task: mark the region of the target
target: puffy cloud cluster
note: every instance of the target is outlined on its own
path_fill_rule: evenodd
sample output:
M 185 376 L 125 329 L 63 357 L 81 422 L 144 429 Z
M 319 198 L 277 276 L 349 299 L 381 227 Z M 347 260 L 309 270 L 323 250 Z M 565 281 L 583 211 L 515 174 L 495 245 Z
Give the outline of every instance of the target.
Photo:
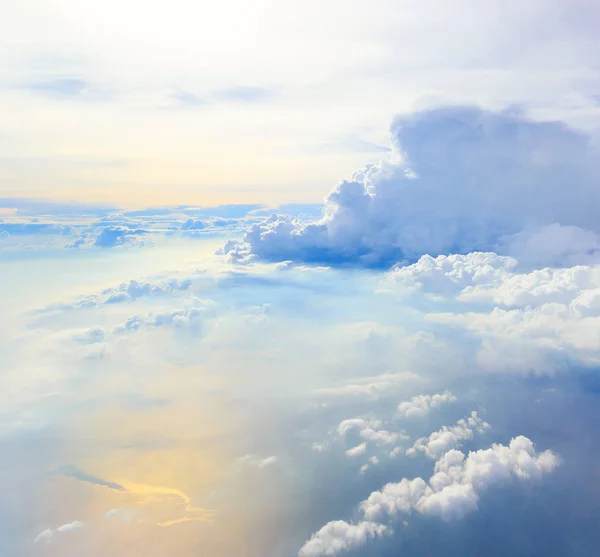
M 95 238 L 93 245 L 96 247 L 114 247 L 124 245 L 136 237 L 147 233 L 147 231 L 143 229 L 133 229 L 123 226 L 103 227 Z
M 518 263 L 515 259 L 490 252 L 473 252 L 465 255 L 460 254 L 442 255 L 435 257 L 424 255 L 416 262 L 407 266 L 396 265 L 389 273 L 385 283 L 408 291 L 419 290 L 436 297 L 445 296 L 455 296 L 467 288 L 481 285 L 486 288 L 499 283 L 505 278 Z
M 333 556 L 341 552 L 350 550 L 363 545 L 369 540 L 386 534 L 389 530 L 386 526 L 371 522 L 361 522 L 358 524 L 350 524 L 342 520 L 330 522 L 313 535 L 311 539 L 306 543 L 298 553 L 299 557 Z
M 71 242 L 65 245 L 66 248 L 95 247 L 104 248 L 111 248 L 127 246 L 144 245 L 141 236 L 147 235 L 149 231 L 143 228 L 134 228 L 129 225 L 115 224 L 98 227 L 90 232 L 84 232 Z
M 490 428 L 490 425 L 479 417 L 476 411 L 472 411 L 468 418 L 461 419 L 453 426 L 444 426 L 439 430 L 430 434 L 429 437 L 424 437 L 416 440 L 412 448 L 408 449 L 407 455 L 414 455 L 418 452 L 422 452 L 431 458 L 436 459 L 446 452 L 457 447 L 464 441 L 472 439 L 475 433 L 483 433 Z
M 367 520 L 379 520 L 385 516 L 394 517 L 400 513 L 408 513 L 415 511 L 447 520 L 458 519 L 476 509 L 480 493 L 493 484 L 513 479 L 522 480 L 539 480 L 543 475 L 553 471 L 559 464 L 558 458 L 550 449 L 538 454 L 531 440 L 523 436 L 518 436 L 510 441 L 509 445 L 494 444 L 490 448 L 469 453 L 467 457 L 459 450 L 451 450 L 441 455 L 434 468 L 434 473 L 427 483 L 420 478 L 387 484 L 382 490 L 373 493 L 359 506 Z
M 399 449 L 396 445 L 401 441 L 410 438 L 403 433 L 389 431 L 382 428 L 383 425 L 381 421 L 373 418 L 352 418 L 341 421 L 337 429 L 338 437 L 342 440 L 357 443 L 345 451 L 346 456 L 350 458 L 354 458 L 365 455 L 369 448 L 377 447 L 392 448 L 388 456 L 396 456 Z M 371 456 L 368 460 L 369 464 L 363 465 L 360 470 L 362 474 L 372 465 L 378 465 L 379 459 L 375 456 Z
M 382 429 L 382 423 L 378 420 L 359 418 L 343 420 L 338 427 L 338 435 L 343 438 L 351 431 L 357 431 L 359 436 L 363 441 L 373 443 L 377 445 L 392 445 L 399 439 L 399 434 Z
M 78 298 L 72 302 L 67 302 L 49 306 L 46 311 L 61 309 L 66 309 L 89 308 L 107 304 L 112 304 L 130 302 L 144 297 L 165 295 L 178 291 L 187 290 L 191 285 L 191 279 L 163 278 L 157 278 L 140 281 L 132 279 L 116 287 L 106 289 L 98 293 L 92 294 Z
M 475 356 L 475 363 L 481 368 L 490 369 L 513 368 L 525 371 L 546 372 L 562 367 L 564 361 L 580 361 L 586 364 L 596 364 L 600 359 L 600 338 L 597 333 L 600 328 L 600 264 L 577 265 L 569 267 L 536 269 L 528 272 L 519 272 L 516 260 L 491 253 L 474 252 L 466 255 L 424 256 L 412 265 L 392 269 L 383 282 L 386 288 L 405 296 L 412 296 L 417 292 L 430 299 L 444 303 L 443 309 L 430 311 L 425 317 L 428 321 L 465 329 L 479 340 L 480 349 Z
M 427 416 L 432 410 L 446 404 L 456 402 L 457 398 L 449 391 L 432 395 L 418 395 L 414 397 L 409 401 L 405 401 L 400 403 L 397 408 L 397 416 L 405 419 L 420 418 Z
M 272 260 L 299 260 L 311 262 L 346 263 L 374 266 L 413 261 L 423 254 L 467 253 L 475 250 L 517 255 L 523 259 L 531 256 L 537 264 L 552 262 L 566 256 L 573 260 L 598 254 L 600 226 L 597 217 L 600 206 L 600 191 L 597 187 L 600 165 L 587 136 L 571 129 L 559 122 L 534 122 L 513 111 L 493 112 L 475 107 L 431 109 L 398 118 L 392 126 L 391 135 L 394 153 L 392 157 L 356 173 L 351 180 L 341 183 L 327 196 L 321 220 L 307 222 L 285 215 L 273 215 L 266 222 L 254 224 L 239 242 L 231 241 L 222 250 L 236 261 L 254 257 Z
M 356 525 L 340 521 L 330 522 L 318 531 L 299 551 L 299 557 L 329 556 L 362 546 L 370 539 L 392 533 L 392 527 L 381 523 L 382 520 L 394 520 L 412 513 L 438 517 L 445 521 L 458 519 L 476 510 L 480 496 L 491 485 L 513 480 L 536 481 L 554 470 L 560 463 L 558 456 L 550 450 L 538 453 L 531 440 L 523 436 L 512 438 L 508 446 L 494 443 L 490 448 L 469 453 L 466 457 L 462 452 L 452 449 L 441 455 L 435 464 L 433 474 L 428 481 L 418 477 L 411 480 L 404 477 L 400 482 L 386 484 L 381 490 L 374 492 L 358 506 L 363 518 Z

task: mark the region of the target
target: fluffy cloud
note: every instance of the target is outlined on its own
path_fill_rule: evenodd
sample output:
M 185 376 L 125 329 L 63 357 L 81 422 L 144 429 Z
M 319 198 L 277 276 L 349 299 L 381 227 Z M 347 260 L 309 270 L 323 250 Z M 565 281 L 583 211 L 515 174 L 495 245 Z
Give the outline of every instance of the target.
M 449 450 L 457 447 L 464 441 L 472 439 L 475 433 L 484 433 L 491 426 L 479 417 L 476 411 L 472 411 L 470 416 L 464 419 L 460 419 L 455 425 L 450 427 L 444 426 L 439 430 L 430 434 L 429 437 L 419 438 L 407 452 L 408 455 L 414 455 L 421 451 L 431 458 L 436 459 Z
M 440 456 L 435 465 L 433 474 L 428 481 L 418 477 L 411 480 L 404 477 L 400 482 L 389 483 L 380 490 L 374 492 L 359 505 L 364 520 L 355 526 L 342 521 L 332 521 L 319 530 L 300 550 L 299 557 L 329 556 L 362 546 L 370 539 L 392 532 L 391 526 L 380 524 L 381 520 L 396 520 L 399 516 L 414 513 L 438 517 L 445 521 L 459 519 L 476 510 L 480 496 L 491 485 L 513 480 L 528 481 L 537 481 L 555 469 L 560 463 L 558 456 L 550 450 L 538 453 L 530 439 L 520 435 L 510 441 L 509 445 L 494 444 L 490 448 L 469 453 L 466 457 L 462 452 L 452 449 Z
M 116 287 L 106 289 L 98 293 L 92 294 L 78 298 L 74 301 L 49 306 L 46 311 L 61 309 L 66 309 L 89 308 L 107 304 L 112 304 L 130 302 L 144 297 L 165 295 L 177 291 L 187 290 L 191 285 L 191 280 L 187 279 L 165 278 L 157 278 L 142 281 L 134 280 L 130 280 Z
M 480 493 L 493 484 L 507 481 L 513 478 L 519 480 L 540 480 L 544 474 L 552 472 L 559 464 L 559 459 L 550 449 L 538 454 L 531 440 L 523 436 L 518 436 L 510 441 L 509 445 L 494 444 L 490 448 L 469 453 L 467 457 L 459 450 L 451 450 L 442 455 L 435 465 L 433 474 L 427 483 L 420 478 L 387 484 L 381 491 L 374 492 L 360 506 L 365 518 L 369 520 L 378 520 L 385 516 L 394 517 L 400 513 L 409 513 L 414 511 L 448 520 L 461 518 L 476 509 Z
M 359 418 L 343 420 L 338 427 L 338 434 L 341 438 L 345 438 L 351 431 L 357 431 L 360 438 L 364 443 L 359 446 L 347 451 L 348 456 L 354 456 L 364 453 L 366 448 L 366 442 L 372 443 L 379 446 L 395 444 L 399 438 L 406 438 L 405 436 L 382 429 L 381 428 L 382 424 L 379 420 Z
M 307 223 L 286 215 L 273 215 L 267 221 L 253 225 L 239 242 L 229 242 L 222 251 L 237 260 L 254 257 L 272 260 L 293 260 L 378 266 L 414 260 L 424 254 L 434 255 L 489 250 L 533 256 L 539 262 L 556 259 L 559 255 L 580 253 L 582 238 L 587 250 L 598 251 L 600 192 L 595 185 L 600 174 L 597 160 L 587 137 L 558 122 L 534 122 L 515 112 L 492 112 L 476 108 L 463 107 L 427 110 L 398 118 L 393 124 L 391 135 L 395 155 L 355 174 L 351 180 L 340 183 L 327 198 L 321 220 Z M 558 236 L 559 244 L 541 251 L 535 247 Z
M 384 285 L 409 291 L 416 290 L 438 297 L 443 296 L 452 297 L 460 293 L 468 287 L 482 285 L 486 288 L 502 281 L 518 263 L 515 259 L 498 255 L 491 252 L 474 252 L 464 255 L 460 254 L 442 255 L 435 257 L 424 255 L 416 262 L 407 266 L 396 265 L 387 275 Z
M 518 271 L 518 263 L 515 259 L 491 253 L 474 252 L 464 255 L 457 254 L 437 257 L 423 256 L 414 264 L 403 267 L 395 266 L 382 282 L 383 288 L 408 298 L 420 295 L 440 304 L 439 310 L 430 307 L 424 318 L 428 321 L 449 326 L 455 331 L 464 328 L 469 336 L 478 340 L 480 348 L 475 354 L 475 364 L 484 369 L 496 370 L 509 369 L 539 372 L 546 372 L 562 368 L 565 361 L 580 361 L 586 364 L 596 364 L 600 359 L 600 338 L 597 333 L 600 327 L 600 264 L 577 265 L 569 267 L 536 269 L 528 272 Z
M 147 233 L 147 231 L 142 229 L 134 229 L 124 226 L 113 226 L 102 228 L 97 235 L 93 243 L 94 247 L 112 247 L 121 246 L 131 242 L 137 236 L 142 235 Z
M 332 521 L 326 525 L 313 535 L 309 541 L 304 545 L 298 553 L 299 557 L 307 557 L 330 556 L 364 545 L 368 540 L 381 536 L 388 532 L 388 528 L 383 525 L 370 522 L 361 522 L 357 524 L 350 524 L 344 521 Z
M 346 451 L 346 455 L 351 458 L 353 458 L 365 454 L 367 445 L 364 442 L 359 445 L 352 448 Z
M 399 417 L 408 419 L 415 418 L 419 418 L 427 416 L 432 410 L 445 404 L 456 402 L 457 398 L 450 392 L 446 390 L 444 393 L 429 395 L 419 395 L 414 397 L 409 401 L 405 401 L 400 403 L 397 408 L 397 414 Z

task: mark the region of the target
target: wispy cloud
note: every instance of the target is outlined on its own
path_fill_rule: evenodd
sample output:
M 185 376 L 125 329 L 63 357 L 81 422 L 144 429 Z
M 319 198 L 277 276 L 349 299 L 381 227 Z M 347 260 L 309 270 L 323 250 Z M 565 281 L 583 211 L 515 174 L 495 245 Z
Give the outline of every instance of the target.
M 255 86 L 237 86 L 221 90 L 214 93 L 214 98 L 218 100 L 237 102 L 255 103 L 264 102 L 273 99 L 276 95 L 276 90 L 267 88 Z

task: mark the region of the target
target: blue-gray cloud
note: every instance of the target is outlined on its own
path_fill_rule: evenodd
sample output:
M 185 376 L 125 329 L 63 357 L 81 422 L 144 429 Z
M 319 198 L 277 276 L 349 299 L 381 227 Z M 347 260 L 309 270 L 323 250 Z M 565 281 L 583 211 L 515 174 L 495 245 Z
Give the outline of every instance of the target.
M 276 94 L 275 90 L 256 86 L 237 86 L 218 91 L 214 94 L 214 98 L 224 101 L 240 102 L 253 103 L 264 102 L 272 99 Z
M 20 87 L 33 93 L 57 100 L 70 100 L 91 101 L 104 100 L 110 97 L 108 91 L 98 88 L 90 82 L 84 79 L 77 77 L 59 77 L 27 83 Z
M 281 214 L 252 226 L 240 242 L 229 242 L 222 252 L 237 260 L 256 257 L 268 260 L 296 260 L 337 264 L 344 263 L 383 267 L 399 261 L 413 261 L 423 254 L 467 253 L 474 250 L 494 250 L 510 252 L 515 242 L 535 252 L 540 240 L 530 240 L 537 235 L 552 232 L 551 244 L 577 251 L 578 238 L 585 234 L 595 239 L 600 231 L 597 216 L 600 211 L 600 191 L 597 187 L 600 165 L 587 136 L 559 122 L 535 122 L 514 111 L 493 112 L 471 107 L 427 110 L 396 119 L 392 127 L 392 140 L 396 156 L 358 171 L 351 180 L 340 183 L 327 197 L 320 221 L 306 222 Z M 556 260 L 556 253 L 547 256 Z

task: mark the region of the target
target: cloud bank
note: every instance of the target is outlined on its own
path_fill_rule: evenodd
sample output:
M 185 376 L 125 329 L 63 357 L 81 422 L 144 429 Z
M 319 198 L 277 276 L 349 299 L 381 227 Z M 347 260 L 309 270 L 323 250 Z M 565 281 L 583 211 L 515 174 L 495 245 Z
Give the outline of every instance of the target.
M 508 445 L 493 444 L 490 448 L 471 452 L 467 455 L 453 448 L 440 456 L 435 465 L 433 475 L 426 482 L 421 476 L 411 480 L 404 478 L 399 482 L 386 484 L 381 490 L 375 491 L 359 505 L 362 520 L 355 525 L 342 521 L 331 521 L 311 537 L 298 552 L 299 557 L 331 556 L 363 546 L 370 540 L 393 532 L 392 526 L 381 522 L 394 520 L 413 513 L 440 518 L 445 521 L 460 519 L 477 509 L 478 500 L 483 492 L 492 485 L 513 480 L 524 481 L 538 481 L 545 475 L 552 472 L 560 463 L 559 457 L 550 450 L 537 452 L 531 440 L 521 435 L 512 439 Z
M 234 260 L 241 261 L 253 258 L 362 265 L 374 267 L 414 261 L 424 254 L 432 255 L 486 251 L 517 255 L 523 260 L 530 258 L 537 264 L 574 262 L 600 254 L 598 214 L 600 208 L 599 167 L 589 137 L 558 122 L 535 122 L 514 111 L 494 112 L 471 107 L 426 110 L 397 118 L 391 129 L 392 155 L 379 163 L 368 166 L 337 186 L 326 199 L 321 219 L 309 223 L 287 215 L 273 214 L 266 222 L 253 224 L 240 241 L 229 241 L 221 251 Z

